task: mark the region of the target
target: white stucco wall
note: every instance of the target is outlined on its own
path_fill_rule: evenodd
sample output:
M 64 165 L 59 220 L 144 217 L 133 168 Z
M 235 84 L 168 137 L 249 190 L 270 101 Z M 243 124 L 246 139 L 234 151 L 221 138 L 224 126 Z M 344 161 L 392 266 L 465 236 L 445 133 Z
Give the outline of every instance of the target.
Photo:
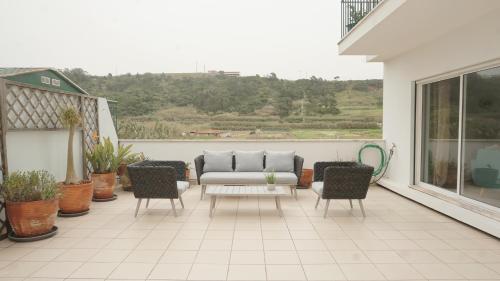
M 125 145 L 132 144 L 134 152 L 143 152 L 146 157 L 156 160 L 179 160 L 191 163 L 191 179 L 196 177 L 194 169 L 194 158 L 203 153 L 203 150 L 293 150 L 298 155 L 304 158 L 304 168 L 313 168 L 314 162 L 340 160 L 348 161 L 357 159 L 358 152 L 361 146 L 366 143 L 376 143 L 382 146 L 385 145 L 383 140 L 207 140 L 120 140 L 120 143 Z M 377 165 L 379 160 L 378 152 L 374 150 L 367 150 L 363 154 L 363 158 L 367 164 Z
M 395 142 L 398 148 L 387 177 L 395 182 L 408 185 L 410 179 L 411 127 L 411 82 L 455 71 L 497 59 L 500 59 L 500 22 L 497 16 L 490 15 L 456 30 L 439 39 L 428 44 L 417 48 L 411 52 L 399 56 L 389 61 L 384 62 L 383 129 L 383 136 L 387 143 Z
M 64 180 L 66 172 L 67 150 L 69 130 L 58 130 L 56 131 L 8 131 L 6 136 L 7 154 L 9 172 L 32 170 L 46 170 L 54 175 L 58 181 Z M 74 154 L 75 169 L 78 176 L 82 177 L 82 167 L 83 162 L 82 153 L 82 132 L 79 130 L 75 133 L 73 146 Z
M 384 85 L 383 136 L 388 144 L 394 142 L 397 146 L 397 150 L 389 169 L 384 183 L 394 190 L 454 217 L 498 236 L 500 235 L 500 224 L 495 221 L 488 219 L 466 210 L 448 206 L 441 200 L 435 200 L 424 194 L 409 188 L 411 172 L 411 143 L 412 119 L 411 96 L 412 82 L 448 73 L 462 70 L 482 64 L 488 64 L 500 59 L 500 21 L 497 14 L 493 13 L 452 31 L 438 39 L 423 46 L 419 46 L 410 52 L 400 55 L 393 59 L 384 62 Z
M 107 100 L 104 98 L 98 98 L 98 113 L 99 131 L 100 141 L 104 141 L 102 140 L 109 137 L 112 143 L 117 147 L 118 143 L 118 138 L 117 134 L 110 111 Z

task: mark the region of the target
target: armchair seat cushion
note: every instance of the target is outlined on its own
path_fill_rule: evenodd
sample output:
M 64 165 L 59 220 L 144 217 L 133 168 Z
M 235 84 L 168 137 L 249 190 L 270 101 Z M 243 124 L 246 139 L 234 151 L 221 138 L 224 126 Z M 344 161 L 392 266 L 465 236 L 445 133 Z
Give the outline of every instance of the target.
M 321 196 L 323 192 L 323 182 L 322 182 L 317 181 L 312 183 L 312 190 L 317 194 Z
M 263 172 L 210 172 L 208 173 L 204 173 L 200 178 L 201 184 L 266 184 L 265 173 Z M 292 172 L 275 172 L 276 180 L 276 184 L 289 185 L 296 185 L 298 180 L 296 175 Z
M 185 192 L 189 187 L 189 182 L 185 181 L 178 181 L 176 182 L 177 186 L 178 193 L 179 195 Z

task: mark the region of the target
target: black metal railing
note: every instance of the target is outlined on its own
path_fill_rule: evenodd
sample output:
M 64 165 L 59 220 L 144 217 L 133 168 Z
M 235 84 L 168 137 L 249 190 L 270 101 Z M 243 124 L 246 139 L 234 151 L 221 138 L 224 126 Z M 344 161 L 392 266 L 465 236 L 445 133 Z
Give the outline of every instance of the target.
M 384 0 L 341 0 L 341 36 L 344 37 L 357 23 L 373 9 Z

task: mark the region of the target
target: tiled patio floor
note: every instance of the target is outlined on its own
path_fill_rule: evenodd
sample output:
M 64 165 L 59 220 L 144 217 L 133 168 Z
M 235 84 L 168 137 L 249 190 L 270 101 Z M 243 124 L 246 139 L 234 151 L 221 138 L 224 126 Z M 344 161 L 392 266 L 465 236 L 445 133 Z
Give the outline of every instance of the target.
M 318 211 L 314 209 L 315 195 L 309 190 L 299 190 L 299 201 L 289 198 L 283 200 L 284 218 L 279 217 L 272 199 L 234 198 L 219 200 L 214 219 L 208 217 L 209 199 L 199 200 L 199 187 L 193 187 L 183 196 L 186 207 L 176 219 L 170 213 L 170 202 L 166 200 L 153 200 L 148 210 L 142 208 L 137 219 L 133 215 L 136 202 L 131 193 L 118 192 L 119 200 L 103 203 L 93 203 L 90 215 L 76 218 L 57 218 L 60 234 L 49 240 L 23 244 L 4 241 L 0 242 L 0 280 L 88 280 L 126 279 L 145 280 L 149 279 L 172 280 L 387 280 L 415 280 L 436 279 L 483 280 L 500 279 L 500 241 L 379 187 L 371 187 L 365 204 L 367 218 L 363 219 L 357 205 L 351 211 L 348 202 L 334 201 L 327 220 L 322 217 L 322 203 Z

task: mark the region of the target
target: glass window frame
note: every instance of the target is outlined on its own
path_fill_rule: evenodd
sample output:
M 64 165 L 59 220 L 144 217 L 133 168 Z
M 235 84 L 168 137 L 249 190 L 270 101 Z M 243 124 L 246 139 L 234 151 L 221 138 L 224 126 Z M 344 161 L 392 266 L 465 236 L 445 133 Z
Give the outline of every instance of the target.
M 413 117 L 414 131 L 414 138 L 412 152 L 414 157 L 412 176 L 414 181 L 410 184 L 420 187 L 461 200 L 482 207 L 493 210 L 498 211 L 500 208 L 491 205 L 462 195 L 462 191 L 464 184 L 464 180 L 462 176 L 463 170 L 463 147 L 465 119 L 464 113 L 465 111 L 465 75 L 481 71 L 500 67 L 500 60 L 496 61 L 474 66 L 460 70 L 415 81 L 415 89 L 414 102 L 415 104 Z M 457 157 L 457 183 L 456 188 L 452 191 L 435 186 L 421 181 L 422 169 L 422 154 L 424 113 L 423 102 L 423 85 L 458 77 L 460 78 L 459 101 L 459 120 Z

